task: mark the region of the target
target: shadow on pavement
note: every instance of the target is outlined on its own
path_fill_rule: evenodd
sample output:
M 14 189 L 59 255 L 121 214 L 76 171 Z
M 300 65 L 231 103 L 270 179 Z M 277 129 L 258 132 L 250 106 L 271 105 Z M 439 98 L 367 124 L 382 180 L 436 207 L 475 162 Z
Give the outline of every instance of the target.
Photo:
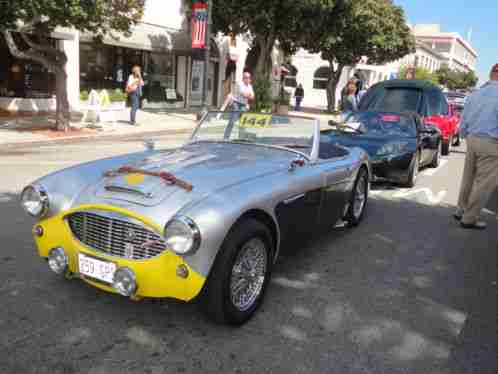
M 7 224 L 5 240 L 16 244 L 2 264 L 0 295 L 6 308 L 0 313 L 0 367 L 23 373 L 221 373 L 442 373 L 453 374 L 466 373 L 495 374 L 498 370 L 497 356 L 497 258 L 498 220 L 489 216 L 490 226 L 486 232 L 471 232 L 460 229 L 451 218 L 454 207 L 425 205 L 406 200 L 391 200 L 375 197 L 370 199 L 368 213 L 360 226 L 354 229 L 335 229 L 314 236 L 313 240 L 287 247 L 274 269 L 273 279 L 262 307 L 252 320 L 241 328 L 215 326 L 202 317 L 195 305 L 168 300 L 135 302 L 96 290 L 79 281 L 65 281 L 50 273 L 45 263 L 39 261 L 30 235 L 30 220 L 23 219 Z M 0 194 L 0 209 L 4 216 L 19 217 L 16 196 L 8 194 Z

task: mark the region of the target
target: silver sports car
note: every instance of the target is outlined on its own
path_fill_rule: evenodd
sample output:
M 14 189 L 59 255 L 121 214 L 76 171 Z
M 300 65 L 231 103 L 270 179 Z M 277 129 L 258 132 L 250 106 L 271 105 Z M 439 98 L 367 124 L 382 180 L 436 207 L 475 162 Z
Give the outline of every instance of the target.
M 23 190 L 21 200 L 25 212 L 37 218 L 33 233 L 40 256 L 46 259 L 51 270 L 68 278 L 78 278 L 97 288 L 129 297 L 135 300 L 143 298 L 174 298 L 187 301 L 197 298 L 208 316 L 220 323 L 241 324 L 250 318 L 261 303 L 275 262 L 284 241 L 290 237 L 308 235 L 319 226 L 332 227 L 341 220 L 354 227 L 363 217 L 369 191 L 371 171 L 367 154 L 359 148 L 346 149 L 330 142 L 330 137 L 321 136 L 319 120 L 307 118 L 228 112 L 223 113 L 211 112 L 204 116 L 186 144 L 178 149 L 157 150 L 151 145 L 143 152 L 100 160 L 65 169 L 37 180 Z

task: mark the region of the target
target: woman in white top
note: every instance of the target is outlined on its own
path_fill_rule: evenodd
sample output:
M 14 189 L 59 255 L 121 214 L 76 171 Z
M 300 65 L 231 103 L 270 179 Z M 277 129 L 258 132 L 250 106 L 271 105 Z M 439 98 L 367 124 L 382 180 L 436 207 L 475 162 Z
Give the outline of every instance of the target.
M 130 99 L 131 105 L 130 117 L 130 121 L 132 125 L 136 125 L 136 113 L 139 108 L 140 104 L 140 98 L 142 94 L 142 89 L 144 82 L 141 76 L 140 66 L 136 65 L 132 67 L 132 72 L 129 77 L 127 83 L 126 87 L 126 91 Z

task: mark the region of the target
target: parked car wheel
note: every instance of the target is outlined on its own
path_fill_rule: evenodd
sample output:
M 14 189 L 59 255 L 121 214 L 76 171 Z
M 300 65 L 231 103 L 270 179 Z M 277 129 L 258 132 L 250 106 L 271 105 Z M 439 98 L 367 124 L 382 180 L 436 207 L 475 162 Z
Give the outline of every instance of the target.
M 439 142 L 437 151 L 436 152 L 431 163 L 429 165 L 430 168 L 435 168 L 439 167 L 440 163 L 440 158 L 441 154 L 442 144 L 443 143 Z
M 235 226 L 230 232 L 225 240 L 204 288 L 201 294 L 201 305 L 206 315 L 215 322 L 222 324 L 240 325 L 249 320 L 261 304 L 267 287 L 271 272 L 273 245 L 273 240 L 270 232 L 265 225 L 254 219 L 247 219 Z
M 348 210 L 344 219 L 349 227 L 353 227 L 358 225 L 361 221 L 364 215 L 365 210 L 367 203 L 368 197 L 369 183 L 369 176 L 367 171 L 365 167 L 360 169 L 357 177 L 350 197 Z
M 420 154 L 418 151 L 412 161 L 407 181 L 402 185 L 405 187 L 411 188 L 415 186 L 419 172 L 420 164 Z
M 453 139 L 453 137 L 451 137 L 447 140 L 449 141 L 443 141 L 442 146 L 442 155 L 445 156 L 449 155 L 449 154 L 451 150 L 451 146 Z
M 460 146 L 461 142 L 460 134 L 458 133 L 454 136 L 453 143 L 452 145 L 456 147 Z

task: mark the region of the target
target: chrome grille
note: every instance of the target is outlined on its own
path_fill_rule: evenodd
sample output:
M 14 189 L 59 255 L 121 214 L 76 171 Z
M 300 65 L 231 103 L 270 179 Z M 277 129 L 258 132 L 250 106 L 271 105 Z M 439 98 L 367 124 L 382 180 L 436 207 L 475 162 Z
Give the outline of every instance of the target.
M 68 222 L 74 236 L 81 242 L 91 248 L 109 255 L 124 258 L 138 260 L 148 259 L 156 256 L 160 254 L 164 251 L 166 246 L 163 238 L 155 232 L 142 225 L 137 222 L 136 223 L 124 216 L 119 216 L 116 214 L 107 215 L 90 212 L 77 212 L 68 216 Z

